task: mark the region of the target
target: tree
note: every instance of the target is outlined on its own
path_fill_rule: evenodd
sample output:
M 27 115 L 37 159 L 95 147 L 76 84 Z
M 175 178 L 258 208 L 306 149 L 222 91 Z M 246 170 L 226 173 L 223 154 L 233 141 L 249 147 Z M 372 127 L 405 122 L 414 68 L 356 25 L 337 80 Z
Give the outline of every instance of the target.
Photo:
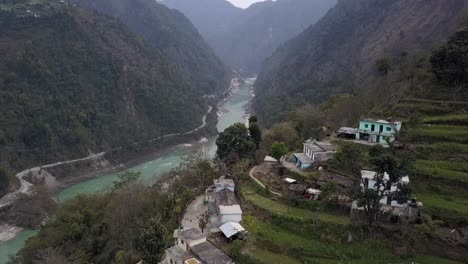
M 250 116 L 248 120 L 250 125 L 252 123 L 257 123 L 258 121 L 258 120 L 257 116 L 253 115 L 254 116 Z
M 10 178 L 9 173 L 5 170 L 1 168 L 0 169 L 0 195 L 3 195 L 7 193 L 10 185 Z
M 468 81 L 468 27 L 465 27 L 450 36 L 446 44 L 435 50 L 432 54 L 430 61 L 432 66 L 432 70 L 437 78 L 440 82 L 447 85 L 467 87 Z
M 283 142 L 274 142 L 271 146 L 271 148 L 270 155 L 278 160 L 288 152 L 288 149 L 285 143 Z
M 362 150 L 355 144 L 347 144 L 342 146 L 336 154 L 335 158 L 338 162 L 340 167 L 345 170 L 350 171 L 354 176 L 359 177 L 360 175 L 360 171 L 362 167 L 364 162 L 364 158 Z
M 373 180 L 375 182 L 373 186 L 369 186 L 368 179 L 361 179 L 361 183 L 362 189 L 358 191 L 356 199 L 358 203 L 358 206 L 363 207 L 367 218 L 367 225 L 370 232 L 373 232 L 375 228 L 379 223 L 381 214 L 381 201 L 385 196 L 389 196 L 392 199 L 397 199 L 402 200 L 401 196 L 397 198 L 398 194 L 393 194 L 389 192 L 392 185 L 398 183 L 406 171 L 407 162 L 396 157 L 394 154 L 387 150 L 383 150 L 379 148 L 374 148 L 372 152 L 377 156 L 371 156 L 370 161 L 371 165 L 376 174 Z M 388 179 L 386 176 L 388 173 Z
M 256 149 L 258 149 L 260 145 L 262 138 L 262 134 L 261 130 L 259 126 L 256 122 L 252 123 L 249 123 L 249 133 L 251 137 L 255 143 Z
M 217 149 L 217 156 L 222 160 L 229 161 L 236 161 L 240 159 L 253 159 L 253 153 L 255 150 L 255 144 L 251 137 L 249 136 L 248 131 L 244 124 L 240 123 L 237 123 L 227 128 L 224 132 L 220 133 L 216 141 Z
M 165 225 L 160 222 L 162 221 L 158 218 L 152 218 L 144 228 L 143 228 L 141 237 L 138 241 L 138 247 L 143 253 L 143 259 L 145 263 L 159 263 L 161 259 L 168 244 L 167 237 L 168 231 Z
M 206 211 L 200 216 L 199 221 L 199 228 L 200 228 L 202 233 L 203 233 L 205 229 L 208 225 L 210 222 L 210 215 L 208 211 Z
M 388 58 L 381 58 L 376 61 L 377 70 L 380 75 L 387 75 L 388 73 L 391 69 L 391 60 Z
M 123 187 L 123 186 L 131 184 L 137 182 L 140 177 L 141 177 L 141 173 L 139 172 L 129 171 L 119 175 L 117 180 L 113 182 L 114 188 L 114 189 L 118 189 Z

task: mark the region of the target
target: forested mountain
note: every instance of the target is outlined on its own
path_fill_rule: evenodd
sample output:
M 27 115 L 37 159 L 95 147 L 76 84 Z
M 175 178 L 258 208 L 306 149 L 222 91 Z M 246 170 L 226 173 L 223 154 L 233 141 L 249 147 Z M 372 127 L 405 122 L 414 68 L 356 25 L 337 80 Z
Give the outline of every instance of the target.
M 188 83 L 196 88 L 202 94 L 211 94 L 224 92 L 229 83 L 231 75 L 228 69 L 209 47 L 198 32 L 184 15 L 177 11 L 171 10 L 165 6 L 160 4 L 153 0 L 116 0 L 112 1 L 104 0 L 73 0 L 77 5 L 96 10 L 101 13 L 117 18 L 148 43 L 158 50 L 174 65 Z
M 455 30 L 466 17 L 468 1 L 464 0 L 424 0 L 408 1 L 351 0 L 341 1 L 316 24 L 310 27 L 298 36 L 281 47 L 266 61 L 255 85 L 256 95 L 253 106 L 260 118 L 267 126 L 286 117 L 291 110 L 306 103 L 321 103 L 332 95 L 351 92 L 369 88 L 375 78 L 388 71 L 389 63 L 394 57 L 403 56 L 409 52 L 414 53 L 430 50 Z M 381 89 L 380 94 L 386 95 L 385 91 Z
M 272 54 L 274 50 L 286 41 L 295 36 L 312 24 L 319 20 L 336 2 L 335 0 L 288 0 L 268 1 L 257 3 L 246 9 L 235 8 L 225 0 L 206 0 L 202 1 L 182 0 L 165 0 L 161 1 L 170 7 L 175 8 L 187 15 L 204 36 L 208 42 L 225 62 L 234 69 L 247 74 L 257 73 L 263 61 Z
M 2 4 L 0 14 L 0 110 L 0 159 L 2 166 L 8 166 L 16 169 L 70 158 L 86 156 L 89 152 L 149 139 L 162 134 L 187 131 L 199 126 L 208 106 L 200 94 L 200 88 L 187 82 L 165 56 L 145 43 L 118 20 L 65 3 L 48 1 L 32 5 L 25 3 Z M 169 18 L 173 15 L 183 16 L 178 13 L 167 12 L 167 28 L 171 26 Z M 211 84 L 204 92 L 216 89 Z M 162 36 L 171 36 L 171 30 Z M 165 43 L 161 37 L 161 44 Z

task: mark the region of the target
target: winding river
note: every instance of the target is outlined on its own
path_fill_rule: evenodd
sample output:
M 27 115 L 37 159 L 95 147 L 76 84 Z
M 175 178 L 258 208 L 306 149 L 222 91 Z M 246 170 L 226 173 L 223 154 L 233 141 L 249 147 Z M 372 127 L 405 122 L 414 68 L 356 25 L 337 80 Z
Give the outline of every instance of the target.
M 241 85 L 238 90 L 221 105 L 220 110 L 222 113 L 218 119 L 217 130 L 222 131 L 229 126 L 237 122 L 244 122 L 247 115 L 245 108 L 253 96 L 253 88 L 254 78 L 245 79 L 245 84 Z M 159 180 L 160 176 L 164 173 L 169 171 L 173 168 L 179 166 L 183 156 L 190 154 L 195 148 L 200 146 L 198 143 L 195 147 L 188 146 L 183 149 L 178 149 L 171 153 L 150 161 L 135 166 L 128 169 L 129 170 L 137 171 L 141 173 L 142 180 L 150 184 L 154 183 Z M 58 194 L 59 201 L 65 201 L 79 194 L 94 193 L 101 192 L 111 187 L 120 173 L 112 173 L 74 185 L 64 190 Z M 29 230 L 25 230 L 18 233 L 15 238 L 0 244 L 0 264 L 7 263 L 9 255 L 15 254 L 23 247 L 26 240 L 36 234 L 36 231 Z M 205 144 L 210 154 L 214 155 L 216 149 L 215 142 L 216 137 L 211 137 Z

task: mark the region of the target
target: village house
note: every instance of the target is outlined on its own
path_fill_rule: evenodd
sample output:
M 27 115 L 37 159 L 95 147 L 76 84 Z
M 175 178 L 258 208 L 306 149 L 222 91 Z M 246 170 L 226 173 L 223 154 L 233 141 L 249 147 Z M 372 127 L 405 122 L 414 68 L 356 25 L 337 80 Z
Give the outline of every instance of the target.
M 312 166 L 313 164 L 331 159 L 335 155 L 336 151 L 336 147 L 328 141 L 318 141 L 309 139 L 303 143 L 303 153 L 293 153 L 291 160 L 298 167 L 302 170 L 305 170 Z
M 407 199 L 402 203 L 393 197 L 400 190 L 401 186 L 408 186 L 410 182 L 409 176 L 403 176 L 397 183 L 393 183 L 390 187 L 382 186 L 380 188 L 384 195 L 381 199 L 380 202 L 382 212 L 392 216 L 396 216 L 400 219 L 404 219 L 405 221 L 414 222 L 421 217 L 421 212 L 423 205 L 421 202 L 417 202 L 416 199 Z M 376 178 L 377 174 L 375 171 L 361 170 L 361 177 L 362 181 L 360 185 L 362 190 L 369 189 L 376 189 L 377 180 Z M 352 215 L 354 211 L 362 211 L 365 209 L 358 205 L 357 201 L 352 202 Z M 384 185 L 386 185 L 390 179 L 389 174 L 385 172 L 382 178 Z
M 213 185 L 207 188 L 205 192 L 205 198 L 206 202 L 215 201 L 218 194 L 224 191 L 226 191 L 234 193 L 235 189 L 235 184 L 233 180 L 228 178 L 224 176 L 223 176 L 218 179 L 215 179 Z
M 172 247 L 166 250 L 166 256 L 164 264 L 234 264 L 233 260 L 209 242 L 207 241 L 206 236 L 196 229 L 179 229 L 174 231 L 175 246 Z
M 396 138 L 396 133 L 401 130 L 401 122 L 397 121 L 376 120 L 367 118 L 360 121 L 358 129 L 356 133 L 356 140 L 362 140 L 366 141 L 370 143 L 376 143 L 385 145 L 394 142 Z

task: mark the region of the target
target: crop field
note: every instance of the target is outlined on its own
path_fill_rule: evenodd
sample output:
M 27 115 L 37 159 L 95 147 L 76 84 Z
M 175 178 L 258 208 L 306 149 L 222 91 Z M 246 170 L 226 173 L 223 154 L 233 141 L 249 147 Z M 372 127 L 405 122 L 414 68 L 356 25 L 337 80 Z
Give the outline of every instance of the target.
M 468 162 L 439 161 L 425 160 L 417 160 L 413 165 L 415 173 L 424 175 L 428 176 L 432 178 L 442 178 L 460 181 L 463 182 L 468 182 Z
M 360 242 L 341 244 L 343 243 L 329 243 L 317 236 L 308 236 L 298 233 L 297 234 L 268 223 L 262 222 L 254 218 L 250 218 L 246 225 L 247 230 L 255 237 L 255 248 L 252 252 L 253 256 L 262 263 L 284 263 L 288 264 L 305 263 L 320 263 L 318 264 L 345 263 L 367 264 L 376 263 L 419 263 L 424 264 L 429 263 L 452 264 L 459 264 L 456 262 L 432 256 L 415 256 L 408 259 L 402 259 L 392 254 L 390 249 L 383 247 L 380 243 L 372 244 L 373 242 Z
M 438 195 L 434 193 L 416 193 L 415 195 L 419 200 L 423 201 L 425 207 L 431 209 L 437 210 L 452 211 L 458 215 L 465 217 L 468 217 L 468 201 L 467 199 L 450 196 L 444 196 Z
M 435 142 L 449 142 L 468 143 L 468 126 L 462 126 L 440 125 L 424 125 L 417 128 L 408 131 L 408 135 L 412 141 L 417 142 L 426 142 L 430 143 Z
M 456 125 L 460 125 L 464 126 L 468 125 L 468 114 L 461 114 L 457 115 L 453 115 L 433 116 L 423 118 L 423 122 L 427 124 L 437 124 Z
M 439 153 L 458 154 L 464 154 L 468 153 L 468 144 L 464 144 L 447 142 L 436 142 L 438 143 L 428 144 L 417 144 L 416 146 L 416 150 L 423 153 Z

